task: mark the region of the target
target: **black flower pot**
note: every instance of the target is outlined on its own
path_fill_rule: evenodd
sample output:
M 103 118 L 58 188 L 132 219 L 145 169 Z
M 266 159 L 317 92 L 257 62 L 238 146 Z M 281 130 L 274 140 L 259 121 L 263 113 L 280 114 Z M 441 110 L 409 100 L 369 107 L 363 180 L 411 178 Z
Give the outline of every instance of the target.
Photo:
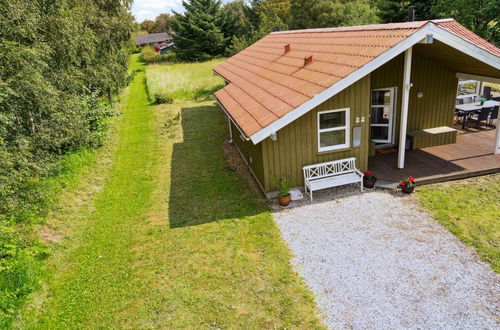
M 401 188 L 402 192 L 406 194 L 410 194 L 414 192 L 415 187 L 414 185 L 412 186 L 401 186 Z
M 366 188 L 373 188 L 375 183 L 377 179 L 376 178 L 370 179 L 368 179 L 364 178 L 363 181 L 363 186 Z

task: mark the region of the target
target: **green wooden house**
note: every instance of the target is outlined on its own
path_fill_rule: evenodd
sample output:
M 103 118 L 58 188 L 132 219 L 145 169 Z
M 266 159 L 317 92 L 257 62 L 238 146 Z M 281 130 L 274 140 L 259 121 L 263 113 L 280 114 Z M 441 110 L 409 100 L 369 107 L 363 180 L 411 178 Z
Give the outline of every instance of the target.
M 356 158 L 356 167 L 363 171 L 369 167 L 369 158 L 382 148 L 393 148 L 397 157 L 392 164 L 395 170 L 405 168 L 405 155 L 409 150 L 457 143 L 457 129 L 453 128 L 458 78 L 465 78 L 496 83 L 500 83 L 500 49 L 477 36 L 452 19 L 444 20 L 274 32 L 214 68 L 215 72 L 226 80 L 226 86 L 214 94 L 220 105 L 229 118 L 231 137 L 264 192 L 270 197 L 275 189 L 272 179 L 290 175 L 294 186 L 302 187 L 304 183 L 303 170 L 304 166 L 352 157 Z M 497 132 L 491 154 L 500 153 L 500 136 Z M 498 162 L 500 169 L 500 155 L 492 160 Z

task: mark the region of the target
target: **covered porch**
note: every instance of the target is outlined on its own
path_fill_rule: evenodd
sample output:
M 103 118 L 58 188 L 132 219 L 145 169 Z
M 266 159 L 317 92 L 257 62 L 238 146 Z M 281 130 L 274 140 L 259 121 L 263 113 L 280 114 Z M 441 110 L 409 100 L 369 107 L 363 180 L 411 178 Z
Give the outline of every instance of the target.
M 368 160 L 368 168 L 373 171 L 379 180 L 397 182 L 409 176 L 415 177 L 420 184 L 424 184 L 457 179 L 486 174 L 500 171 L 500 130 L 497 120 L 490 122 L 488 128 L 478 125 L 478 129 L 472 128 L 457 124 L 453 117 L 455 111 L 458 79 L 475 79 L 481 82 L 500 83 L 500 74 L 498 56 L 484 50 L 464 47 L 446 36 L 438 36 L 441 41 L 433 39 L 429 34 L 427 39 L 406 50 L 400 66 L 388 64 L 372 74 L 372 86 L 388 85 L 388 72 L 392 72 L 396 76 L 392 80 L 400 79 L 396 89 L 400 93 L 390 97 L 395 106 L 388 102 L 382 103 L 375 98 L 377 90 L 372 89 L 372 111 L 371 126 L 381 126 L 382 121 L 376 116 L 378 104 L 386 104 L 384 110 L 388 115 L 381 120 L 388 118 L 388 137 L 392 136 L 392 141 L 380 139 L 381 134 L 376 135 L 378 127 L 372 127 L 370 139 L 372 143 L 376 142 L 375 151 Z
M 483 130 L 469 129 L 463 130 L 459 128 L 457 132 L 457 139 L 456 143 L 437 146 L 414 150 L 405 150 L 405 168 L 398 168 L 398 152 L 397 148 L 376 151 L 375 156 L 369 157 L 369 168 L 373 170 L 379 180 L 397 182 L 409 176 L 414 176 L 419 184 L 426 184 L 458 179 L 493 173 L 500 171 L 500 155 L 495 155 L 493 151 L 496 141 L 495 137 L 496 129 Z

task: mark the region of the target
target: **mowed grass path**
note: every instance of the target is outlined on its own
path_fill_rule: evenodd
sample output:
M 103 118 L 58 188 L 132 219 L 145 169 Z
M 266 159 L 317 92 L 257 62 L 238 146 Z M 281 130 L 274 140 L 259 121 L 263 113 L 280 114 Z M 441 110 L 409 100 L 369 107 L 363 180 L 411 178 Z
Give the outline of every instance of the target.
M 171 105 L 152 107 L 148 100 L 144 72 L 139 71 L 130 85 L 124 115 L 117 130 L 119 138 L 115 154 L 111 156 L 113 166 L 102 189 L 93 200 L 92 212 L 79 219 L 83 223 L 74 227 L 75 232 L 64 244 L 68 246 L 50 261 L 43 290 L 34 296 L 15 324 L 20 328 L 298 328 L 320 328 L 312 295 L 291 267 L 289 251 L 283 242 L 265 204 L 246 189 L 245 183 L 230 169 L 224 159 L 222 145 L 227 133 L 227 126 L 213 101 L 175 103 Z M 132 66 L 142 71 L 142 66 L 134 56 Z

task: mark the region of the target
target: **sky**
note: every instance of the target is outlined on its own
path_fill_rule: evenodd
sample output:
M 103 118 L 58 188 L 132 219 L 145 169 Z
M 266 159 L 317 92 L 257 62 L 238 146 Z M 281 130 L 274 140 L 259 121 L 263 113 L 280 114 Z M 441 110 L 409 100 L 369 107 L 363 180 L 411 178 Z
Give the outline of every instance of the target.
M 164 13 L 171 13 L 173 9 L 178 12 L 183 12 L 182 0 L 134 0 L 132 8 L 132 13 L 135 17 L 137 22 L 141 22 L 147 19 L 154 20 L 159 14 Z M 227 2 L 231 0 L 223 0 L 223 2 Z

